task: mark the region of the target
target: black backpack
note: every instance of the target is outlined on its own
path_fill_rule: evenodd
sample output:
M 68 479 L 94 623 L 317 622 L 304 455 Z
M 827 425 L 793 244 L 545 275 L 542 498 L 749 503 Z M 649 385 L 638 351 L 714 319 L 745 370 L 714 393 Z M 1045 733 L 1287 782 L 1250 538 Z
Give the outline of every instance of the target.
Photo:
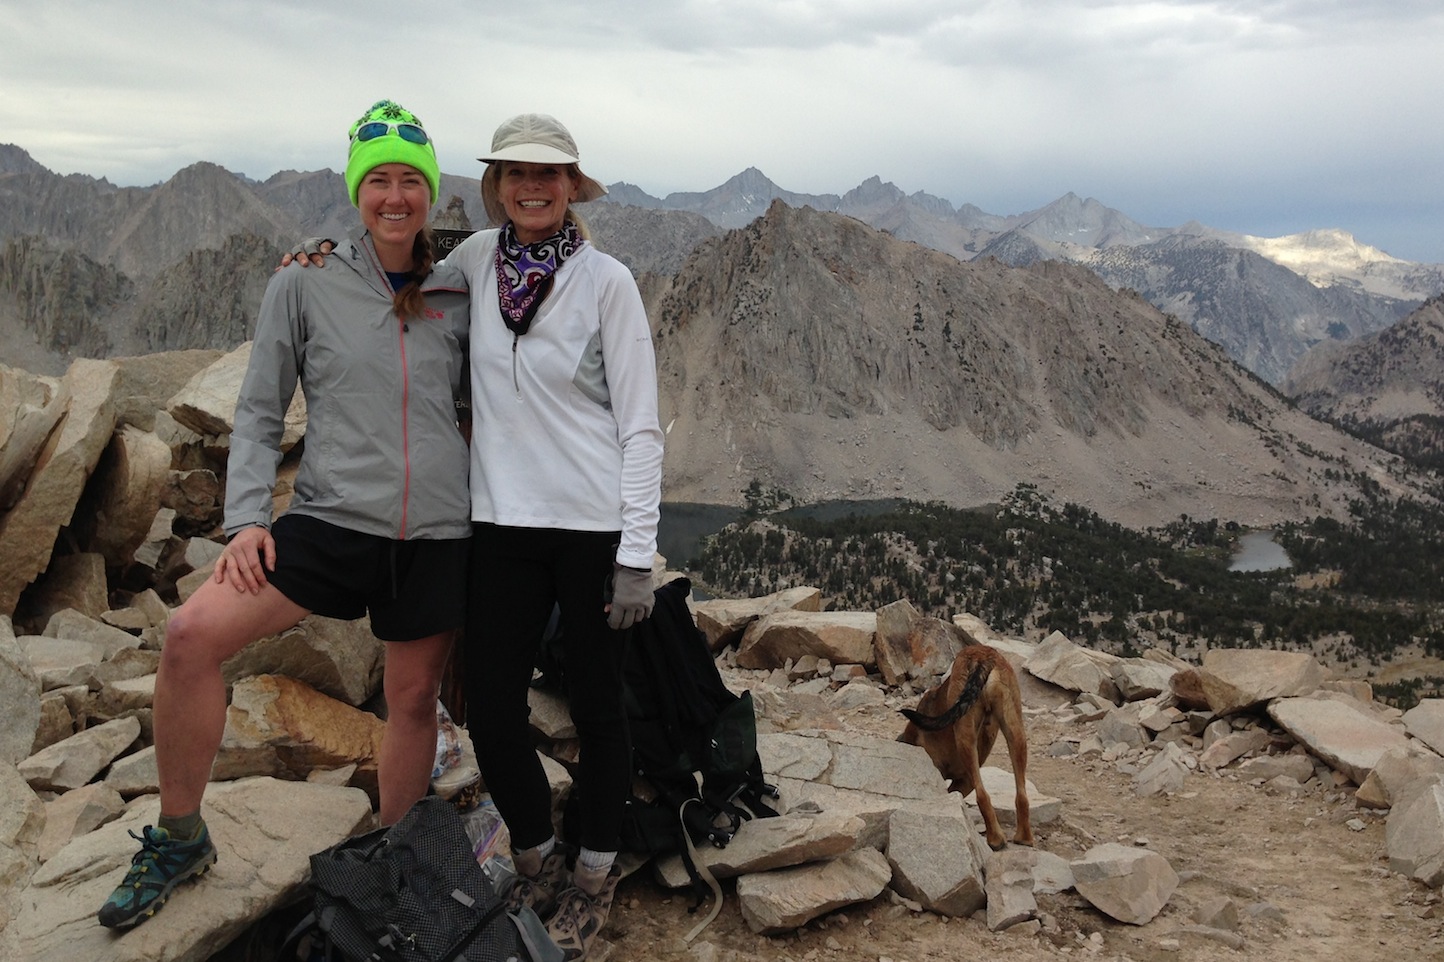
M 530 945 L 521 928 L 505 913 L 505 905 L 476 859 L 459 814 L 450 802 L 432 794 L 418 801 L 395 825 L 351 838 L 310 857 L 312 909 L 292 930 L 276 957 L 287 962 L 299 958 L 344 962 L 519 962 L 545 956 L 543 948 Z
M 765 781 L 757 751 L 755 708 L 749 691 L 737 696 L 726 688 L 705 638 L 686 606 L 692 584 L 683 577 L 656 589 L 653 615 L 629 629 L 624 698 L 630 729 L 634 778 L 650 790 L 646 799 L 635 792 L 628 801 L 622 825 L 622 850 L 647 855 L 681 854 L 700 900 L 706 890 L 689 850 L 690 845 L 707 843 L 724 848 L 745 819 L 778 815 L 768 800 L 779 798 L 778 789 Z M 543 643 L 543 683 L 558 679 L 560 645 L 553 639 Z M 576 822 L 574 810 L 584 802 L 575 791 L 568 802 L 563 830 Z

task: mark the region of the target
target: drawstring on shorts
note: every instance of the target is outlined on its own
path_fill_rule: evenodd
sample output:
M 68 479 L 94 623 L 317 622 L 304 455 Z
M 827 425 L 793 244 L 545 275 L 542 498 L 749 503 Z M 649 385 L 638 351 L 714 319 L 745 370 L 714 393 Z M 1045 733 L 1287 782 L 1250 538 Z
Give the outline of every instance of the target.
M 397 569 L 397 542 L 391 541 L 389 544 L 389 559 L 391 594 L 391 598 L 394 602 L 399 596 L 398 578 Z

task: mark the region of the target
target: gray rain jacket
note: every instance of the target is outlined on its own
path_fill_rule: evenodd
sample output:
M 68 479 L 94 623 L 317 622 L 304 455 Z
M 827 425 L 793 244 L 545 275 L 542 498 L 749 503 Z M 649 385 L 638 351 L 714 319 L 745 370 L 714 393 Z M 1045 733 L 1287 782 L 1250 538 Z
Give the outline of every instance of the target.
M 425 315 L 402 324 L 392 309 L 392 290 L 367 232 L 357 231 L 337 248 L 321 269 L 290 266 L 270 280 L 261 307 L 247 372 L 238 398 L 230 444 L 224 526 L 228 537 L 251 525 L 270 526 L 284 418 L 299 379 L 307 403 L 307 425 L 301 461 L 289 510 L 349 529 L 393 539 L 449 539 L 469 536 L 468 448 L 456 425 L 456 402 L 464 386 L 470 299 L 465 278 L 455 269 L 439 264 L 423 284 Z

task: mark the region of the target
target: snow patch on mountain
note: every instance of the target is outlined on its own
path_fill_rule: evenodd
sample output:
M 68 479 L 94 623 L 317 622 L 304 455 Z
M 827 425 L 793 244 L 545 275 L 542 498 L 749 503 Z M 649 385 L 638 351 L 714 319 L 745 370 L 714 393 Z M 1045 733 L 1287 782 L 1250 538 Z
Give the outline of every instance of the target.
M 1375 264 L 1402 265 L 1406 263 L 1378 249 L 1360 242 L 1346 231 L 1339 229 L 1321 229 L 1274 238 L 1239 235 L 1242 245 L 1325 286 L 1339 276 L 1353 276 Z
M 1421 267 L 1428 267 L 1396 258 L 1379 249 L 1361 242 L 1342 229 L 1319 229 L 1275 238 L 1267 238 L 1248 235 L 1235 235 L 1237 245 L 1257 253 L 1305 277 L 1317 287 L 1346 286 L 1383 296 L 1412 300 L 1420 299 Z

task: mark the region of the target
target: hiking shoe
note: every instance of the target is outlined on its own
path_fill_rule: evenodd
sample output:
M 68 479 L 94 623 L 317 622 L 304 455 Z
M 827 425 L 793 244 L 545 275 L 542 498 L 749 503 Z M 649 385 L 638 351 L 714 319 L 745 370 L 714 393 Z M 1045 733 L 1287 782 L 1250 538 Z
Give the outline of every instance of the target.
M 600 891 L 595 896 L 574 885 L 567 887 L 559 897 L 556 911 L 546 926 L 547 933 L 562 951 L 564 962 L 575 962 L 585 958 L 592 943 L 606 923 L 617 885 L 621 877 L 620 871 L 614 867 L 607 875 Z
M 559 897 L 569 880 L 564 853 L 557 851 L 547 856 L 543 861 L 538 874 L 534 876 L 517 875 L 507 895 L 506 901 L 508 913 L 514 913 L 525 907 L 530 907 L 540 920 L 545 921 L 555 908 Z
M 208 831 L 203 825 L 197 839 L 186 841 L 172 839 L 168 830 L 145 825 L 142 836 L 130 831 L 131 836 L 142 843 L 142 849 L 132 857 L 132 864 L 123 881 L 112 893 L 98 912 L 98 922 L 109 928 L 129 928 L 153 916 L 166 901 L 175 887 L 184 880 L 204 874 L 217 859 L 216 850 L 209 837 Z

